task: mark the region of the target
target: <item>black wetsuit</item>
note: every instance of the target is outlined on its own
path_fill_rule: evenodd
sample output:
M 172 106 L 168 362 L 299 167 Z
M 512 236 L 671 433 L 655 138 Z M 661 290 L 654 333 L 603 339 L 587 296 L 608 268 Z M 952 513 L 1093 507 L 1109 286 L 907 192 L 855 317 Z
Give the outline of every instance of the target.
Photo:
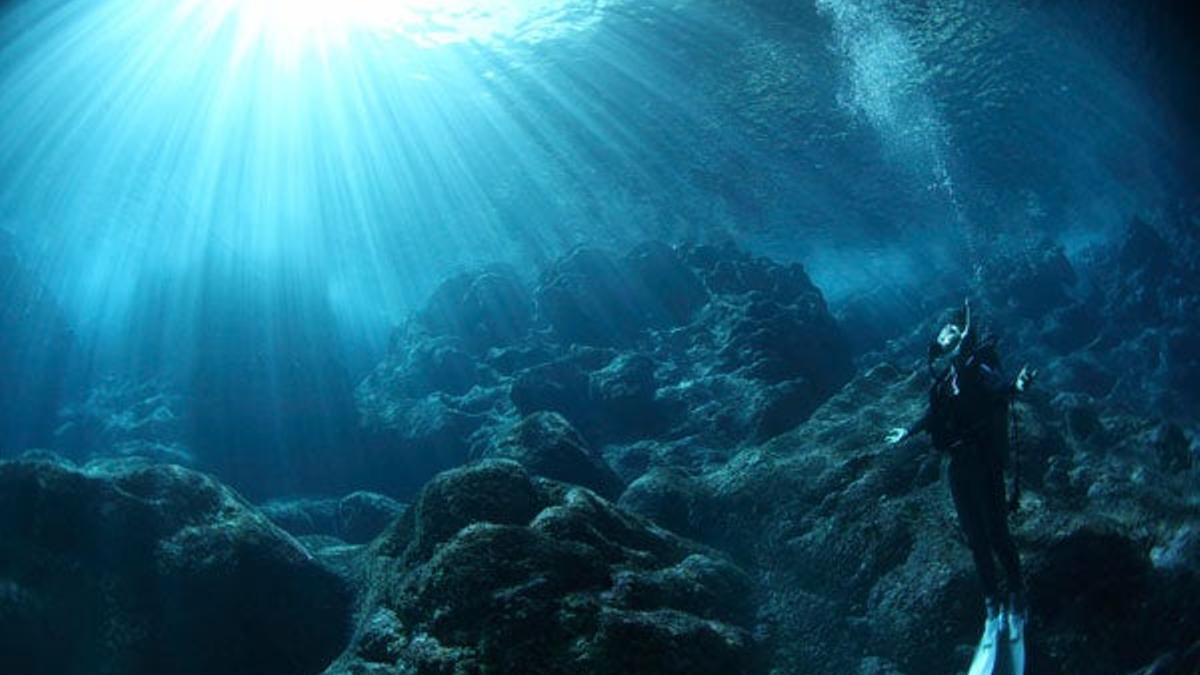
M 993 347 L 986 344 L 981 348 L 955 356 L 947 370 L 938 377 L 930 390 L 928 411 L 908 433 L 930 432 L 934 446 L 950 455 L 948 474 L 951 491 L 958 516 L 973 556 L 978 574 L 986 597 L 995 598 L 999 589 L 993 554 L 998 558 L 1006 573 L 1010 591 L 1020 591 L 1022 587 L 1018 555 L 1008 530 L 1006 496 L 1003 475 L 1009 452 L 1008 433 L 1008 407 L 1016 392 L 1013 384 L 1006 380 L 995 363 L 988 365 L 986 356 Z

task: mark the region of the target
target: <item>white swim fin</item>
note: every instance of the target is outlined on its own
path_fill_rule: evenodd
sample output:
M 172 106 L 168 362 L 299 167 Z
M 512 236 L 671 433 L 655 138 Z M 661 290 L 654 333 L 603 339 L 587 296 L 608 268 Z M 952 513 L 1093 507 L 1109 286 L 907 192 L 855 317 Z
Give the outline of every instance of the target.
M 989 614 L 981 638 L 967 675 L 992 675 L 995 667 L 998 648 L 1001 637 L 1001 630 L 1004 620 L 1003 614 Z
M 1010 611 L 1003 614 L 1006 621 L 1006 632 L 1004 642 L 1008 652 L 1009 672 L 1013 675 L 1024 675 L 1026 657 L 1025 646 L 1025 638 L 1027 618 L 1025 614 Z

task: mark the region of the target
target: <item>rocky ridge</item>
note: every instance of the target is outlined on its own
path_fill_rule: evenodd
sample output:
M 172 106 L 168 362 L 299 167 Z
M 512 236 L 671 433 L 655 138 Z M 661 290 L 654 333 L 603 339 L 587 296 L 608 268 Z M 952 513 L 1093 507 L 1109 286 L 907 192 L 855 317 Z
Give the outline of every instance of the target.
M 839 329 L 803 271 L 722 247 L 646 245 L 622 257 L 585 248 L 554 263 L 532 287 L 503 267 L 451 278 L 395 338 L 390 353 L 357 391 L 375 485 L 412 503 L 370 493 L 270 502 L 257 510 L 203 474 L 137 460 L 104 460 L 80 467 L 43 453 L 0 464 L 3 540 L 16 563 L 1 568 L 0 630 L 0 663 L 51 663 L 60 672 L 86 672 L 97 661 L 137 674 L 189 659 L 227 672 L 430 673 L 525 672 L 953 673 L 966 666 L 983 611 L 973 569 L 940 474 L 943 460 L 921 439 L 886 447 L 882 432 L 919 416 L 927 380 L 919 354 L 940 317 L 914 321 L 852 369 Z M 1187 673 L 1197 666 L 1200 583 L 1196 435 L 1187 415 L 1165 406 L 1149 412 L 1147 391 L 1185 398 L 1190 361 L 1169 342 L 1193 329 L 1185 265 L 1135 225 L 1119 245 L 1080 261 L 1056 251 L 991 265 L 985 314 L 1001 335 L 1006 365 L 1037 362 L 1048 375 L 1015 409 L 1023 499 L 1013 525 L 1031 591 L 1030 673 Z M 145 589 L 152 584 L 195 604 L 194 617 L 242 617 L 235 649 L 215 665 L 187 651 L 205 644 L 212 627 L 168 622 Z M 1168 345 L 1158 359 L 1122 361 L 1132 369 L 1098 392 L 1075 363 L 1107 364 L 1149 340 Z M 279 603 L 237 604 L 248 582 L 268 584 Z M 96 637 L 66 617 L 105 615 L 109 637 Z M 54 654 L 32 654 L 53 628 L 68 637 Z M 284 604 L 308 608 L 277 625 L 260 619 Z M 113 433 L 136 433 L 152 415 L 133 416 Z M 111 550 L 74 532 L 114 533 Z M 301 649 L 276 637 L 283 630 L 307 637 Z

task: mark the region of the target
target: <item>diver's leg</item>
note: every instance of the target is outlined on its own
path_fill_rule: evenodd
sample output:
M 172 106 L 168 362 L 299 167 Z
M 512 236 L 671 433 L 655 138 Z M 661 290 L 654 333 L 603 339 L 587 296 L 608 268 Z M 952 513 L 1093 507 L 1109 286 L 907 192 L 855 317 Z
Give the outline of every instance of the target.
M 952 457 L 948 471 L 950 487 L 958 518 L 975 562 L 976 569 L 985 597 L 994 602 L 998 597 L 998 582 L 987 535 L 987 525 L 983 511 L 986 485 L 982 480 L 984 472 L 977 455 L 972 458 L 975 448 L 963 448 L 959 456 Z
M 1021 576 L 1018 552 L 1012 539 L 1007 520 L 1007 501 L 1002 466 L 998 460 L 988 464 L 987 470 L 985 498 L 985 526 L 990 547 L 995 553 L 1004 568 L 1010 592 L 1017 593 L 1023 592 L 1023 582 Z

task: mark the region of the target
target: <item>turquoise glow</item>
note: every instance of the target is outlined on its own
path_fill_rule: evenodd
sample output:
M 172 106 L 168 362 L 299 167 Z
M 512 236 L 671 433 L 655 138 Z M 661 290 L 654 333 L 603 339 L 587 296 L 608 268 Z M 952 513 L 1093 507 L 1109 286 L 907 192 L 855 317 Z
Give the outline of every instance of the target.
M 180 0 L 173 2 L 19 3 L 0 25 L 0 113 L 6 121 L 0 136 L 0 217 L 38 252 L 37 262 L 90 344 L 128 351 L 148 310 L 185 344 L 197 327 L 196 299 L 213 277 L 255 293 L 263 287 L 295 286 L 329 297 L 344 333 L 379 341 L 389 325 L 446 270 L 478 260 L 511 259 L 578 240 L 583 219 L 591 230 L 623 226 L 628 197 L 616 194 L 579 195 L 580 186 L 608 173 L 625 185 L 651 182 L 640 150 L 605 96 L 585 78 L 532 57 L 567 36 L 644 101 L 666 105 L 658 94 L 674 76 L 650 66 L 646 48 L 610 36 L 601 44 L 589 43 L 608 3 L 574 0 L 376 2 L 364 0 Z

